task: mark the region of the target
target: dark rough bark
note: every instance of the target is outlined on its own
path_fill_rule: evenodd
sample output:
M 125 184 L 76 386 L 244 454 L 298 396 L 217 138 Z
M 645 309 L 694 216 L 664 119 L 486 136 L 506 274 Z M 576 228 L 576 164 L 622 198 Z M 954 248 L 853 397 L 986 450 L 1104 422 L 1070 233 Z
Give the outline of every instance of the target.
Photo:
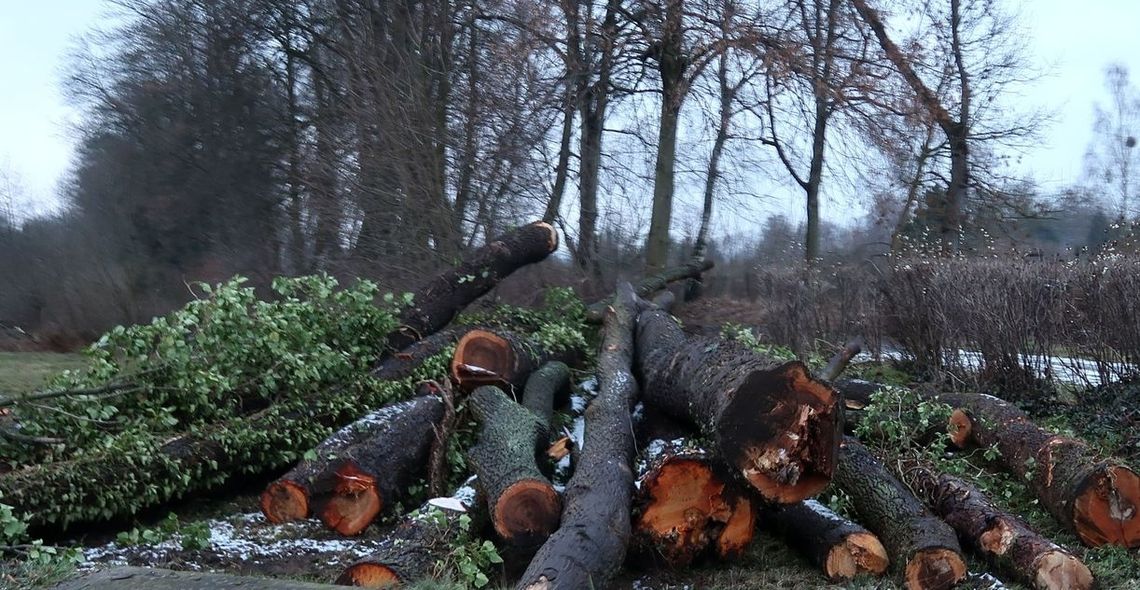
M 412 344 L 400 351 L 385 357 L 372 368 L 371 375 L 375 378 L 385 380 L 401 379 L 410 376 L 428 359 L 443 352 L 449 347 L 453 345 L 468 332 L 475 328 L 468 326 L 460 326 L 445 329 Z
M 1092 546 L 1115 544 L 1130 547 L 1140 546 L 1140 476 L 1117 459 L 1100 457 L 1086 442 L 1050 432 L 1036 425 L 1016 406 L 990 395 L 939 393 L 937 399 L 958 409 L 951 419 L 953 427 L 958 427 L 958 441 L 967 437 L 982 446 L 996 445 L 1001 454 L 1001 462 L 1011 471 L 1029 482 L 1030 487 L 1046 509 L 1065 526 L 1075 531 L 1084 543 Z
M 862 337 L 857 337 L 844 345 L 832 358 L 825 369 L 821 372 L 821 378 L 827 381 L 834 381 L 841 375 L 852 359 L 862 351 Z
M 683 440 L 666 441 L 656 440 L 646 447 L 643 460 L 639 461 L 637 490 L 634 495 L 631 551 L 643 561 L 660 562 L 669 567 L 684 567 L 706 555 L 728 560 L 739 556 L 752 541 L 756 520 L 756 513 L 747 488 L 736 482 L 716 456 Z
M 386 428 L 391 417 L 414 407 L 417 402 L 413 400 L 393 404 L 368 414 L 355 422 L 339 430 L 312 450 L 313 458 L 303 460 L 287 473 L 267 486 L 260 498 L 260 506 L 268 522 L 279 523 L 303 519 L 319 509 L 333 492 L 337 482 L 336 472 L 342 465 L 345 457 L 353 452 L 353 447 L 378 434 Z
M 966 572 L 966 566 L 954 531 L 946 524 L 930 513 L 917 498 L 890 473 L 861 443 L 848 437 L 841 446 L 840 461 L 835 473 L 835 483 L 849 495 L 860 521 L 878 536 L 887 549 L 894 570 L 902 575 L 908 589 L 948 589 L 963 578 Z
M 636 369 L 645 388 L 644 403 L 696 425 L 711 440 L 715 451 L 768 501 L 783 503 L 798 502 L 823 490 L 831 479 L 843 426 L 843 412 L 837 391 L 812 377 L 802 363 L 796 361 L 780 363 L 759 355 L 737 343 L 713 338 L 686 338 L 676 320 L 662 311 L 649 309 L 639 314 L 637 328 Z
M 955 529 L 960 537 L 999 568 L 1014 574 L 1024 583 L 1038 590 L 1088 590 L 1094 586 L 1093 576 L 1086 566 L 1069 551 L 1038 534 L 1019 518 L 999 509 L 978 489 L 957 477 L 938 473 L 925 466 L 912 465 L 900 470 L 900 475 L 934 512 Z
M 715 266 L 711 260 L 704 260 L 698 263 L 691 263 L 686 265 L 669 268 L 645 278 L 637 284 L 635 293 L 642 298 L 646 298 L 654 293 L 663 289 L 670 283 L 690 278 L 699 279 L 702 274 Z M 609 303 L 608 299 L 590 305 L 587 310 L 587 321 L 599 324 Z
M 414 294 L 412 306 L 402 313 L 400 319 L 401 326 L 387 336 L 390 350 L 400 351 L 417 341 L 447 325 L 460 310 L 495 286 L 500 281 L 519 267 L 542 260 L 558 247 L 558 234 L 552 226 L 543 222 L 533 222 L 496 238 L 484 246 L 466 255 L 457 266 L 437 276 Z
M 467 453 L 468 465 L 477 477 L 485 494 L 492 523 L 497 534 L 506 542 L 517 547 L 536 547 L 545 541 L 558 526 L 562 502 L 549 480 L 543 475 L 538 466 L 538 457 L 547 449 L 549 437 L 549 417 L 545 421 L 533 412 L 510 399 L 496 386 L 484 386 L 473 391 L 468 405 L 482 425 L 476 444 Z
M 561 526 L 542 546 L 519 581 L 517 588 L 577 590 L 587 588 L 604 588 L 623 562 L 630 533 L 631 490 L 633 486 L 632 459 L 635 449 L 630 412 L 637 399 L 638 387 L 630 369 L 633 351 L 633 327 L 637 304 L 632 288 L 627 282 L 619 285 L 617 297 L 606 318 L 597 369 L 599 392 L 585 411 L 585 438 L 575 471 L 563 495 L 564 507 Z
M 532 373 L 527 380 L 521 402 L 522 406 L 531 411 L 549 431 L 552 420 L 554 408 L 565 404 L 568 399 L 571 383 L 570 369 L 564 362 L 553 361 L 547 363 Z
M 793 546 L 824 571 L 825 575 L 832 581 L 850 580 L 858 575 L 867 574 L 878 576 L 886 572 L 889 565 L 888 555 L 878 537 L 863 527 L 840 516 L 822 504 L 810 498 L 802 502 L 775 507 L 761 512 L 762 521 L 777 531 Z
M 432 578 L 437 562 L 445 559 L 463 533 L 459 523 L 460 516 L 465 515 L 472 519 L 468 530 L 475 531 L 481 528 L 486 518 L 484 503 L 476 497 L 473 477 L 451 497 L 429 500 L 417 510 L 405 516 L 397 527 L 388 533 L 381 549 L 349 566 L 337 579 L 336 584 L 374 588 L 408 584 Z
M 395 408 L 401 408 L 398 412 L 389 411 L 378 418 L 383 424 L 373 435 L 350 447 L 337 456 L 336 481 L 332 495 L 321 513 L 321 519 L 329 527 L 345 535 L 359 534 L 384 510 L 407 496 L 408 487 L 415 479 L 426 475 L 428 459 L 435 432 L 444 416 L 445 404 L 438 396 L 421 396 Z
M 469 392 L 480 386 L 487 385 L 499 386 L 512 393 L 522 390 L 526 380 L 532 372 L 548 361 L 561 361 L 573 364 L 582 358 L 584 351 L 573 349 L 552 351 L 519 334 L 504 329 L 472 329 L 457 342 L 450 369 L 452 380 L 461 391 Z

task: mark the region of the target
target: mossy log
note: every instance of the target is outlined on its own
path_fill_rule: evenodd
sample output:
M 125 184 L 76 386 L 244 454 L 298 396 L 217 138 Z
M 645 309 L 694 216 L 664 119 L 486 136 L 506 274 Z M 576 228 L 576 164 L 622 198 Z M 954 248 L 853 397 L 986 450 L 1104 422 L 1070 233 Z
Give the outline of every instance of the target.
M 400 327 L 388 335 L 389 350 L 399 351 L 444 327 L 467 305 L 490 290 L 504 278 L 520 267 L 542 260 L 557 249 L 559 241 L 557 231 L 548 223 L 534 222 L 497 237 L 482 247 L 465 255 L 459 264 L 435 277 L 414 294 L 411 306 L 400 315 Z
M 632 459 L 635 449 L 630 412 L 637 399 L 637 383 L 632 374 L 633 332 L 637 303 L 631 284 L 621 283 L 612 306 L 607 312 L 603 330 L 602 348 L 598 356 L 597 371 L 599 392 L 585 410 L 585 438 L 574 472 L 563 495 L 564 508 L 561 525 L 541 547 L 520 579 L 517 588 L 578 590 L 586 588 L 604 588 L 623 563 L 630 534 L 631 491 L 633 487 Z
M 346 535 L 358 535 L 386 508 L 393 506 L 408 495 L 408 488 L 416 479 L 426 475 L 429 454 L 438 428 L 445 414 L 445 402 L 437 396 L 421 396 L 392 407 L 376 419 L 380 424 L 373 433 L 335 455 L 330 461 L 335 464 L 324 468 L 332 471 L 334 480 L 330 497 L 320 512 L 320 518 L 328 527 Z M 318 456 L 315 461 L 325 460 Z
M 756 513 L 748 489 L 735 480 L 716 456 L 684 440 L 665 441 L 657 440 L 650 443 L 644 451 L 644 460 L 639 461 L 639 476 L 633 502 L 632 534 L 630 551 L 642 561 L 650 561 L 674 568 L 684 567 L 705 555 L 728 561 L 738 557 L 752 541 L 756 520 Z
M 545 420 L 509 398 L 496 386 L 484 386 L 475 390 L 469 398 L 469 406 L 482 425 L 476 443 L 467 452 L 468 465 L 477 477 L 485 494 L 492 523 L 497 535 L 512 546 L 538 548 L 558 526 L 561 512 L 561 500 L 553 486 L 538 468 L 539 458 L 549 446 L 549 411 L 544 408 Z
M 714 263 L 710 260 L 705 260 L 698 263 L 692 263 L 662 270 L 657 274 L 645 278 L 636 285 L 635 290 L 636 295 L 641 298 L 649 298 L 655 293 L 666 288 L 670 283 L 687 279 L 699 279 L 703 273 L 713 269 Z M 610 300 L 606 299 L 592 304 L 588 306 L 586 316 L 587 321 L 594 324 L 601 323 Z
M 929 512 L 919 500 L 902 484 L 856 439 L 846 438 L 841 447 L 839 464 L 835 474 L 835 483 L 849 495 L 859 520 L 879 537 L 886 549 L 895 571 L 901 574 L 907 588 L 911 590 L 950 589 L 966 575 L 966 566 L 954 530 Z
M 333 434 L 311 451 L 312 458 L 304 459 L 282 477 L 269 484 L 260 497 L 260 507 L 268 522 L 279 523 L 303 519 L 320 510 L 323 504 L 333 492 L 338 480 L 336 473 L 354 450 L 355 446 L 389 428 L 392 417 L 412 409 L 421 401 L 412 400 L 396 403 L 370 413 Z
M 521 391 L 528 376 L 547 361 L 575 362 L 582 357 L 583 351 L 574 349 L 550 350 L 518 333 L 503 329 L 480 328 L 470 330 L 457 342 L 451 365 L 451 378 L 459 390 L 469 392 L 483 385 L 495 385 L 511 393 Z
M 977 488 L 961 479 L 944 473 L 938 473 L 923 465 L 910 465 L 899 470 L 904 480 L 940 517 L 957 531 L 958 535 L 996 566 L 1017 576 L 1020 581 L 1038 590 L 1088 590 L 1094 587 L 1094 579 L 1088 568 L 1072 553 L 1035 532 L 1022 520 L 998 508 Z
M 774 506 L 761 512 L 761 519 L 765 526 L 770 526 L 821 569 L 828 578 L 834 582 L 848 580 L 863 574 L 881 577 L 887 570 L 890 561 L 886 550 L 877 536 L 860 525 L 845 518 L 812 498 L 799 503 Z
M 635 368 L 644 387 L 643 403 L 697 425 L 703 435 L 713 441 L 713 449 L 767 501 L 789 504 L 819 493 L 831 480 L 843 427 L 843 411 L 838 393 L 828 385 L 813 378 L 801 362 L 778 362 L 754 353 L 739 343 L 713 338 L 687 338 L 674 318 L 659 309 L 648 309 L 638 314 Z
M 971 440 L 984 447 L 995 445 L 1000 452 L 1000 460 L 1005 467 L 1025 480 L 1046 509 L 1065 526 L 1076 532 L 1083 542 L 1091 546 L 1113 544 L 1132 548 L 1140 546 L 1140 476 L 1119 460 L 1101 457 L 1096 450 L 1083 441 L 1051 432 L 1035 424 L 1016 406 L 990 395 L 939 393 L 937 399 L 956 408 L 950 420 L 953 440 L 961 445 Z
M 404 585 L 432 578 L 438 563 L 445 560 L 458 541 L 470 531 L 480 530 L 487 519 L 484 503 L 477 498 L 474 486 L 478 478 L 472 478 L 450 497 L 432 499 L 404 517 L 399 524 L 386 535 L 380 549 L 352 564 L 336 579 L 336 584 L 369 588 L 381 588 Z M 465 516 L 471 519 L 465 527 L 460 520 Z

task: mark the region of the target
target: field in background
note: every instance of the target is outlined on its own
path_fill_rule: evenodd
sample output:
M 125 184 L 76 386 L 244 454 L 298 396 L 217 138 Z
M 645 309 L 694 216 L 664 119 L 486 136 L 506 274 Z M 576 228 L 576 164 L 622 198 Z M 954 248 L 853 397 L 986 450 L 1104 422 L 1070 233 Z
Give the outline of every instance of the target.
M 38 352 L 0 352 L 0 396 L 12 393 L 23 393 L 45 386 L 52 377 L 64 370 L 77 368 L 83 365 L 84 360 L 81 355 Z

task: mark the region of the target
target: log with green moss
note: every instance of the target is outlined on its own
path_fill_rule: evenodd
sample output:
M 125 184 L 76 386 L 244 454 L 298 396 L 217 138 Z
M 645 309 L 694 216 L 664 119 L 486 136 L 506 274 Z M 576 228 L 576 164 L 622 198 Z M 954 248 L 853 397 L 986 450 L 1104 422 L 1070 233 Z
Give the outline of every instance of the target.
M 886 572 L 890 561 L 885 548 L 877 536 L 860 525 L 841 516 L 815 500 L 809 499 L 802 502 L 772 507 L 762 512 L 761 518 L 764 525 L 777 531 L 794 547 L 810 559 L 832 581 L 849 580 L 859 575 L 880 576 Z
M 867 448 L 853 438 L 846 438 L 841 446 L 839 464 L 835 472 L 835 484 L 847 493 L 860 522 L 877 535 L 886 548 L 894 570 L 901 575 L 908 590 L 945 590 L 951 588 L 966 575 L 966 565 L 954 531 L 945 523 L 930 513 L 918 499 L 875 458 Z
M 320 518 L 328 527 L 346 535 L 360 534 L 384 509 L 389 509 L 409 495 L 409 488 L 416 480 L 427 475 L 428 458 L 445 411 L 445 403 L 439 396 L 425 395 L 387 408 L 373 419 L 380 424 L 373 433 L 339 452 L 329 460 L 319 457 L 315 461 L 331 463 L 319 471 L 323 474 L 332 471 L 331 495 L 320 512 Z
M 456 344 L 451 366 L 451 378 L 460 391 L 470 392 L 481 386 L 494 385 L 510 392 L 521 392 L 528 376 L 546 362 L 556 361 L 574 364 L 584 356 L 584 351 L 574 346 L 557 348 L 544 345 L 532 337 L 510 330 L 495 328 L 477 328 L 468 331 Z
M 714 267 L 713 261 L 707 259 L 698 263 L 692 263 L 662 270 L 657 274 L 645 278 L 636 285 L 635 291 L 639 298 L 649 298 L 655 293 L 666 288 L 670 283 L 687 279 L 700 279 L 701 275 Z M 589 305 L 586 314 L 586 320 L 593 324 L 601 323 L 610 300 L 606 299 Z
M 675 439 L 670 441 L 654 440 L 646 446 L 639 461 L 637 488 L 634 494 L 631 545 L 630 550 L 640 561 L 661 564 L 671 568 L 684 567 L 705 556 L 728 561 L 737 557 L 751 544 L 757 518 L 749 489 L 735 480 L 717 456 L 684 439 Z
M 943 473 L 938 473 L 928 466 L 912 464 L 898 470 L 906 483 L 931 507 L 933 511 L 956 530 L 959 536 L 999 569 L 1012 573 L 1022 582 L 1038 590 L 1088 590 L 1094 587 L 1094 579 L 1089 569 L 1072 553 L 1032 530 L 1024 521 L 1000 509 L 976 487 L 959 478 Z
M 1140 476 L 1120 460 L 1104 457 L 1084 441 L 1051 432 L 1037 425 L 1019 408 L 996 397 L 980 394 L 939 393 L 936 399 L 957 409 L 950 418 L 953 441 L 959 444 L 972 441 L 983 447 L 995 446 L 1000 452 L 1000 461 L 1012 472 L 1029 482 L 1029 486 L 1045 508 L 1063 525 L 1076 532 L 1083 542 L 1092 546 L 1112 544 L 1133 548 L 1140 546 Z
M 637 323 L 635 368 L 644 387 L 643 402 L 675 417 L 695 424 L 713 443 L 711 450 L 717 453 L 766 500 L 779 503 L 797 502 L 820 492 L 831 481 L 843 428 L 843 411 L 837 391 L 812 377 L 802 362 L 780 362 L 758 354 L 738 343 L 715 338 L 687 337 L 674 318 L 658 308 L 640 312 Z
M 452 497 L 432 499 L 404 517 L 398 525 L 384 536 L 381 546 L 378 550 L 350 565 L 336 580 L 336 584 L 369 588 L 383 588 L 410 584 L 435 577 L 439 573 L 468 573 L 464 572 L 438 572 L 438 568 L 447 561 L 449 553 L 475 536 L 485 523 L 486 513 L 483 502 L 478 499 L 474 486 L 478 478 L 473 478 L 458 489 Z
M 339 430 L 307 453 L 305 458 L 286 474 L 269 484 L 260 496 L 260 507 L 268 522 L 279 523 L 303 519 L 323 509 L 324 504 L 332 495 L 338 484 L 338 471 L 357 453 L 361 452 L 357 447 L 373 439 L 404 434 L 398 423 L 420 413 L 442 412 L 442 401 L 432 395 L 432 399 L 416 399 L 395 403 L 370 413 Z M 401 457 L 406 460 L 419 459 L 412 454 L 405 454 Z
M 550 225 L 541 221 L 528 224 L 495 238 L 482 247 L 465 255 L 458 265 L 439 275 L 415 292 L 410 307 L 400 315 L 400 327 L 388 335 L 388 348 L 393 351 L 399 351 L 444 327 L 467 305 L 487 292 L 519 267 L 542 260 L 557 249 L 559 241 L 557 231 Z
M 557 527 L 561 512 L 561 500 L 553 486 L 538 468 L 539 458 L 548 447 L 551 409 L 539 408 L 545 419 L 507 397 L 498 387 L 484 386 L 474 390 L 467 403 L 482 426 L 475 443 L 467 452 L 468 465 L 478 478 L 487 500 L 492 524 L 499 537 L 513 546 L 538 548 Z
M 633 486 L 632 460 L 635 448 L 630 412 L 637 399 L 638 385 L 632 374 L 633 332 L 637 303 L 631 284 L 621 283 L 612 306 L 607 310 L 597 368 L 599 391 L 585 411 L 585 437 L 576 467 L 563 496 L 564 507 L 561 526 L 543 544 L 518 582 L 517 588 L 578 590 L 586 588 L 604 588 L 623 563 L 630 532 L 631 490 Z

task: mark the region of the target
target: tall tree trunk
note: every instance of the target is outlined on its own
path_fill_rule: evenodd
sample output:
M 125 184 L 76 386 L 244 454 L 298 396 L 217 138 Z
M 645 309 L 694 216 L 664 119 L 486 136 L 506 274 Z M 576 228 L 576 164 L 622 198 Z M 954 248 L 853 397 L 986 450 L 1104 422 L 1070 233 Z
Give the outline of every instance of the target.
M 542 218 L 543 221 L 552 224 L 558 216 L 564 194 L 568 176 L 575 107 L 578 101 L 575 85 L 567 84 L 563 115 L 563 121 L 559 146 L 559 153 L 554 184 Z
M 670 239 L 669 234 L 674 193 L 676 148 L 679 114 L 686 93 L 685 78 L 688 63 L 682 45 L 683 0 L 666 0 L 664 28 L 657 57 L 662 86 L 662 96 L 657 154 L 656 158 L 652 210 L 646 249 L 646 269 L 649 274 L 663 269 L 668 261 Z

